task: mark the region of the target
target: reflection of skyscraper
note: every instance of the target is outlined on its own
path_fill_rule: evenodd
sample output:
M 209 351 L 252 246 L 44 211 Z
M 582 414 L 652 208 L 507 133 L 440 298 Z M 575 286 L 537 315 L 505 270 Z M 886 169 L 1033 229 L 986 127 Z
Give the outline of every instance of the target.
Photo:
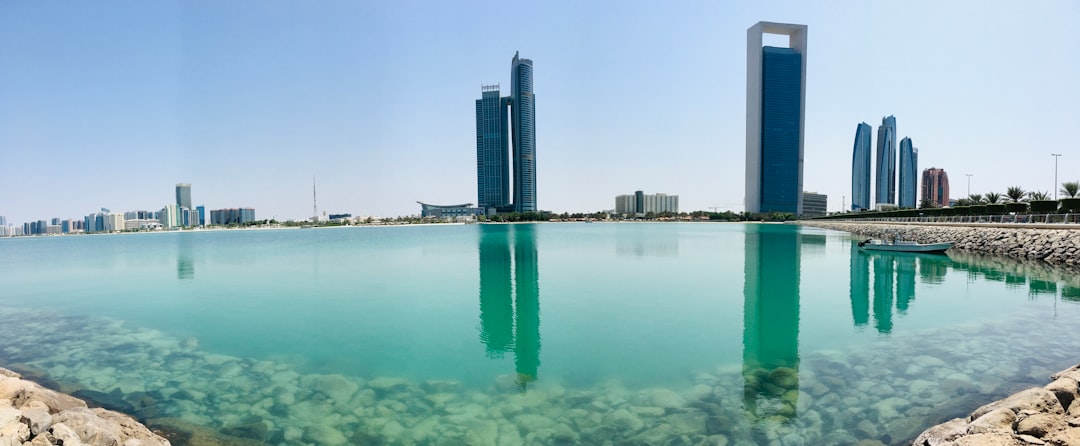
M 869 260 L 867 256 L 862 253 L 856 243 L 853 240 L 850 245 L 850 272 L 849 295 L 851 303 L 853 323 L 857 326 L 866 326 L 869 320 L 869 282 L 870 278 L 869 269 Z
M 873 312 L 876 330 L 880 333 L 890 333 L 892 328 L 892 310 L 894 295 L 894 260 L 892 256 L 884 254 L 875 254 L 873 261 L 874 266 L 873 305 Z
M 505 352 L 513 348 L 513 322 L 511 253 L 508 239 L 509 225 L 484 225 L 480 234 L 479 255 L 480 293 L 480 337 L 487 349 L 487 356 L 501 358 Z
M 505 352 L 513 350 L 517 385 L 521 391 L 525 391 L 529 383 L 537 380 L 539 364 L 540 341 L 539 326 L 540 321 L 538 259 L 535 241 L 535 228 L 530 225 L 481 225 L 480 230 L 480 339 L 486 346 L 488 357 L 501 358 Z
M 920 278 L 923 283 L 938 284 L 942 283 L 947 273 L 950 261 L 948 257 L 940 259 L 936 256 L 920 256 L 918 259 L 918 269 Z
M 896 258 L 896 308 L 900 314 L 906 314 L 908 307 L 915 296 L 916 278 L 916 261 L 913 256 L 898 254 Z
M 190 234 L 184 234 L 182 233 L 178 235 L 177 273 L 177 278 L 182 280 L 189 279 L 194 279 L 195 271 L 195 263 L 192 257 L 191 250 L 191 245 Z
M 798 350 L 799 318 L 800 253 L 799 227 L 749 224 L 745 229 L 744 316 L 743 351 L 744 402 L 746 409 L 759 416 L 793 416 L 797 408 L 799 356 Z
M 535 241 L 535 227 L 531 225 L 516 225 L 514 232 L 515 313 L 515 367 L 519 389 L 524 391 L 528 383 L 536 380 L 538 376 L 540 343 L 539 326 L 540 319 L 539 295 L 538 259 Z

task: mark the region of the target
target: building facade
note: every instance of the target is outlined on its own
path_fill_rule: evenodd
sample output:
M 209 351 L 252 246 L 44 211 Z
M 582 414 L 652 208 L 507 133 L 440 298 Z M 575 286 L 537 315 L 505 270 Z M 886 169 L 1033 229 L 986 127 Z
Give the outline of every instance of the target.
M 882 118 L 882 124 L 878 127 L 877 144 L 875 204 L 896 204 L 896 120 L 892 115 Z
M 650 213 L 658 214 L 661 213 L 679 213 L 679 199 L 678 195 L 670 195 L 661 193 L 653 194 L 645 194 L 641 191 L 637 191 L 631 195 L 619 195 L 615 197 L 615 213 L 622 215 L 642 215 Z
M 827 195 L 814 192 L 803 192 L 802 196 L 803 204 L 803 212 L 800 216 L 809 218 L 818 217 L 824 217 L 827 213 Z
M 482 86 L 482 96 L 476 102 L 477 182 L 477 206 L 489 214 L 494 211 L 537 212 L 536 171 L 535 98 L 533 91 L 533 66 L 531 60 L 521 58 L 516 52 L 511 65 L 511 95 L 501 98 L 498 85 Z
M 425 217 L 454 219 L 461 218 L 472 219 L 484 211 L 478 207 L 473 207 L 473 203 L 469 203 L 450 205 L 437 205 L 425 203 L 417 201 L 421 206 L 421 217 Z
M 176 184 L 176 204 L 180 207 L 186 209 L 193 209 L 191 197 L 191 184 L 184 183 Z
M 210 213 L 211 224 L 216 225 L 225 225 L 236 224 L 241 225 L 255 221 L 255 212 L 253 208 L 229 208 L 227 209 L 211 210 Z
M 871 140 L 872 129 L 866 122 L 858 124 L 854 143 L 852 161 L 852 199 L 851 210 L 857 212 L 870 209 L 871 177 Z
M 511 85 L 511 109 L 514 167 L 514 212 L 537 212 L 536 170 L 535 101 L 533 90 L 533 68 L 531 59 L 521 59 L 517 52 L 512 60 Z
M 937 207 L 943 207 L 950 206 L 949 181 L 946 170 L 932 167 L 923 171 L 922 176 L 922 202 L 931 203 Z
M 763 212 L 779 212 L 802 213 L 802 197 L 805 114 L 805 87 L 807 44 L 807 25 L 760 22 L 748 29 L 747 72 L 745 210 L 752 213 Z M 789 35 L 789 48 L 763 46 L 763 33 Z
M 918 161 L 918 149 L 914 147 L 910 138 L 906 137 L 900 141 L 900 160 L 899 165 L 900 169 L 899 182 L 899 207 L 913 209 L 917 207 L 918 175 L 917 165 Z
M 478 207 L 482 209 L 506 207 L 510 205 L 510 169 L 508 140 L 509 134 L 506 115 L 509 99 L 501 97 L 498 84 L 490 86 L 482 86 L 482 97 L 476 101 L 477 196 Z

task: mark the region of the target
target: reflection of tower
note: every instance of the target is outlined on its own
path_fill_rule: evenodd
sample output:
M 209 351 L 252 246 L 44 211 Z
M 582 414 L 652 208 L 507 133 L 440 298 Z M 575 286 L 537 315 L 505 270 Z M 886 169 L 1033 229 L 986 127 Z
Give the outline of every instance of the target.
M 488 357 L 499 358 L 512 349 L 514 356 L 517 386 L 522 391 L 526 390 L 528 383 L 536 381 L 538 376 L 540 344 L 539 324 L 540 320 L 538 261 L 535 239 L 535 228 L 530 225 L 480 225 L 480 339 L 486 345 Z M 513 235 L 512 246 L 509 234 Z
M 949 258 L 945 257 L 939 260 L 936 256 L 920 256 L 918 260 L 918 265 L 919 275 L 923 283 L 939 284 L 943 282 L 948 270 L 948 266 L 950 262 Z
M 515 367 L 519 389 L 524 391 L 528 383 L 536 380 L 538 375 L 540 343 L 539 326 L 539 292 L 538 259 L 535 241 L 535 227 L 531 225 L 516 225 L 514 232 L 514 264 L 516 297 L 515 302 L 516 325 L 515 336 Z
M 744 402 L 747 410 L 759 416 L 779 415 L 789 417 L 795 415 L 798 398 L 798 371 L 799 297 L 800 271 L 799 228 L 785 225 L 747 225 L 745 236 L 745 258 L 743 358 Z
M 879 333 L 890 333 L 892 328 L 892 309 L 894 293 L 894 260 L 892 256 L 884 255 L 874 255 L 873 311 L 875 322 L 875 327 Z
M 513 311 L 511 297 L 511 253 L 507 238 L 509 226 L 503 225 L 485 225 L 481 235 L 479 248 L 480 288 L 480 336 L 487 349 L 487 356 L 495 358 L 502 357 L 504 353 L 512 348 L 513 340 Z
M 178 237 L 177 270 L 177 278 L 182 280 L 187 279 L 194 279 L 195 271 L 195 263 L 191 254 L 191 242 L 189 239 L 190 235 L 181 233 Z
M 908 308 L 910 303 L 915 297 L 916 275 L 916 265 L 914 257 L 906 255 L 898 255 L 896 259 L 896 307 L 900 314 L 905 314 Z
M 852 240 L 851 245 L 850 260 L 850 276 L 849 295 L 851 303 L 853 321 L 856 327 L 867 325 L 869 318 L 869 260 L 867 256 L 862 253 L 856 243 Z

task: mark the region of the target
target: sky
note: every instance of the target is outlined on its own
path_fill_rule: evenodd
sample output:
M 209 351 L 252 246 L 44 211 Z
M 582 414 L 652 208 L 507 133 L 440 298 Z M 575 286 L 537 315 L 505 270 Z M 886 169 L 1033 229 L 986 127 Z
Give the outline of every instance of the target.
M 50 218 L 80 218 L 103 207 L 116 211 L 157 210 L 175 201 L 175 183 L 192 183 L 192 201 L 207 208 L 254 207 L 258 218 L 301 219 L 311 217 L 314 176 L 320 211 L 367 216 L 418 215 L 420 201 L 439 204 L 476 203 L 475 108 L 482 84 L 500 83 L 508 95 L 511 60 L 516 50 L 534 62 L 538 206 L 547 211 L 587 212 L 614 208 L 614 196 L 639 190 L 680 195 L 680 210 L 742 210 L 745 166 L 746 30 L 760 20 L 808 25 L 804 190 L 828 194 L 831 212 L 850 204 L 852 147 L 857 123 L 868 122 L 876 130 L 883 116 L 896 115 L 898 139 L 909 136 L 919 150 L 919 169 L 938 167 L 948 171 L 954 197 L 986 192 L 1004 192 L 1009 185 L 1053 193 L 1054 153 L 1059 153 L 1058 182 L 1080 179 L 1080 48 L 1075 32 L 1080 3 L 1075 1 L 778 1 L 552 1 L 536 2 L 460 1 L 172 1 L 46 2 L 7 0 L 0 2 L 0 213 L 11 223 Z M 787 46 L 779 35 L 765 44 Z

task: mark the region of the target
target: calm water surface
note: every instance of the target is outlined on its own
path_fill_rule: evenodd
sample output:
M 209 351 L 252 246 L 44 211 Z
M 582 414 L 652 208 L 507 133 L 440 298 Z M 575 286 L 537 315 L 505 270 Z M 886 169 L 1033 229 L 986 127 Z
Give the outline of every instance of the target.
M 1080 285 L 1073 276 L 1040 266 L 995 259 L 858 252 L 848 234 L 787 225 L 621 223 L 396 227 L 167 233 L 0 240 L 0 364 L 29 371 L 167 429 L 186 422 L 235 439 L 265 444 L 708 444 L 847 444 L 866 439 L 902 444 L 927 426 L 1026 386 L 1044 384 L 1048 374 L 1075 363 L 1080 346 Z

